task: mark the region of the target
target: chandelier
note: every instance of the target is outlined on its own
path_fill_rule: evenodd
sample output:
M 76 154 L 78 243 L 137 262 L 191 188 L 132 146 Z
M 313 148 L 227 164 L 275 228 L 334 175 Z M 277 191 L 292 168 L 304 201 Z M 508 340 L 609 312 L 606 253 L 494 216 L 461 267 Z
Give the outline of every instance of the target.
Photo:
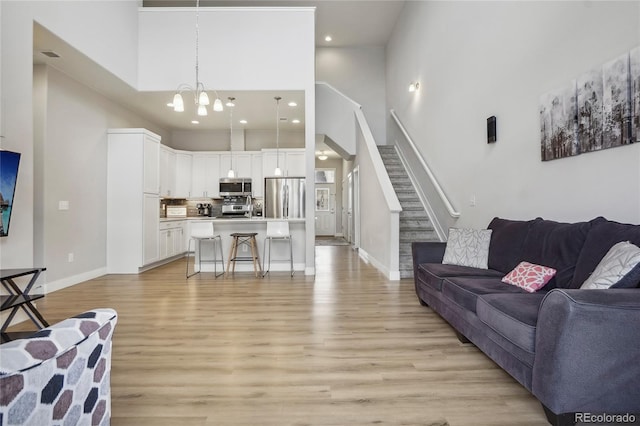
M 191 91 L 194 97 L 194 102 L 197 107 L 197 114 L 200 116 L 208 116 L 207 107 L 210 103 L 209 97 L 207 93 L 204 85 L 199 79 L 199 0 L 196 0 L 196 24 L 195 28 L 196 36 L 196 41 L 195 72 L 196 78 L 195 87 L 185 83 L 179 85 L 173 98 L 173 102 L 172 104 L 175 112 L 184 112 L 184 101 L 182 96 L 182 92 Z M 223 105 L 216 91 L 214 90 L 216 97 L 213 106 L 213 110 L 218 112 L 223 110 Z

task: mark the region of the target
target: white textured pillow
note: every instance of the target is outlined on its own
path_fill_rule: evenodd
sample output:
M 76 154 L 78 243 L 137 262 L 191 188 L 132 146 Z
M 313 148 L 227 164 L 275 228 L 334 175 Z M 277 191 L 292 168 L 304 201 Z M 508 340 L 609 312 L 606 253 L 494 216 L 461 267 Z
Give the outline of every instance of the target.
M 488 259 L 489 247 L 492 230 L 485 229 L 481 230 L 454 228 L 450 228 L 444 256 L 442 263 L 456 265 L 472 267 L 483 269 L 488 269 Z
M 640 248 L 637 246 L 628 242 L 620 242 L 614 245 L 607 253 L 596 267 L 594 271 L 585 282 L 581 285 L 580 289 L 607 289 L 615 284 L 640 262 Z

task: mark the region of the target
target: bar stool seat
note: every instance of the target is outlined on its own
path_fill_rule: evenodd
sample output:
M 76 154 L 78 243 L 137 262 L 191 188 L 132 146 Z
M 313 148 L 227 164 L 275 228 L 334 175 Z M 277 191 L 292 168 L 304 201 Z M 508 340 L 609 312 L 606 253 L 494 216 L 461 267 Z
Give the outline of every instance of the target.
M 292 242 L 289 227 L 289 222 L 285 221 L 269 221 L 267 224 L 267 228 L 266 237 L 264 241 L 263 258 L 263 266 L 264 264 L 266 269 L 263 274 L 263 278 L 270 271 L 271 259 L 271 251 L 272 241 L 279 241 L 277 240 L 288 242 L 289 246 L 289 251 L 290 273 L 292 278 L 294 274 Z M 267 241 L 269 244 L 268 267 L 264 258 L 267 252 Z
M 255 275 L 257 278 L 262 272 L 262 268 L 259 257 L 256 237 L 257 233 L 253 232 L 251 233 L 233 233 L 229 235 L 232 237 L 231 247 L 228 259 L 227 268 L 227 273 L 235 273 L 235 264 L 239 261 L 252 261 Z M 238 248 L 243 245 L 248 245 L 251 251 L 251 256 L 243 256 L 241 257 L 237 256 Z
M 225 273 L 223 252 L 221 236 L 215 234 L 213 222 L 194 222 L 190 224 L 191 229 L 189 243 L 188 241 L 186 278 L 188 278 L 201 272 L 202 268 L 202 263 L 213 263 L 215 278 Z M 189 271 L 189 260 L 191 252 L 191 245 L 192 241 L 197 245 L 198 251 L 198 263 L 199 267 L 197 271 L 195 271 L 195 245 L 194 248 L 194 272 L 190 274 Z M 211 242 L 213 249 L 213 259 L 202 259 L 202 242 Z M 221 261 L 222 269 L 222 273 L 218 274 L 217 271 L 217 263 Z M 217 248 L 219 247 L 221 260 L 218 260 L 217 255 Z

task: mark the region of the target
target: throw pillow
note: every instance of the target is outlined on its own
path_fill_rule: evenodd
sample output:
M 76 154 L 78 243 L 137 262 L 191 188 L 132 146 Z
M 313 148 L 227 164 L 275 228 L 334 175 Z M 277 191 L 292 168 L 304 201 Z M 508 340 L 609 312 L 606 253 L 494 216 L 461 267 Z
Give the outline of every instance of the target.
M 472 267 L 483 269 L 488 269 L 488 261 L 489 247 L 492 231 L 487 229 L 481 230 L 454 228 L 450 228 L 448 238 L 442 263 L 447 264 Z
M 500 280 L 505 283 L 517 286 L 528 292 L 532 293 L 540 289 L 546 285 L 556 273 L 555 269 L 522 261 L 515 268 Z
M 632 277 L 638 274 L 632 273 L 633 268 L 640 263 L 640 248 L 626 241 L 614 244 L 596 267 L 592 274 L 587 278 L 580 288 L 583 289 L 607 289 L 612 287 L 621 281 L 623 285 L 627 284 L 632 287 L 627 281 L 631 281 Z M 623 280 L 627 274 L 631 274 L 628 280 Z

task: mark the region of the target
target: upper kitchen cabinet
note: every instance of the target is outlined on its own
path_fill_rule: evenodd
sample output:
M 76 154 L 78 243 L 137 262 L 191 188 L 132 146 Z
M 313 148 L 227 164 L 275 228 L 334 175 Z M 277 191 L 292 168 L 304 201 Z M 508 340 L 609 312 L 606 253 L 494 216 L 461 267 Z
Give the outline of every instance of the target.
M 263 161 L 261 152 L 256 152 L 251 155 L 251 172 L 252 184 L 253 196 L 258 198 L 262 198 L 264 193 Z
M 175 177 L 176 181 L 175 190 L 175 198 L 187 198 L 191 196 L 192 184 L 192 156 L 190 153 L 178 152 L 176 154 L 176 172 Z
M 263 173 L 264 177 L 273 177 L 276 167 L 280 168 L 282 172 L 282 176 L 290 176 L 301 177 L 305 176 L 305 149 L 293 149 L 281 149 L 277 150 L 273 149 L 265 149 L 262 151 L 263 165 Z
M 252 156 L 253 152 L 247 151 L 243 151 L 239 152 L 226 152 L 220 155 L 220 177 L 224 178 L 228 177 L 228 170 L 233 169 L 237 178 L 252 178 Z
M 195 197 L 214 198 L 219 196 L 220 161 L 220 154 L 206 153 L 199 153 L 193 153 L 192 164 L 192 184 L 191 197 Z
M 170 148 L 160 144 L 160 197 L 176 197 L 176 153 Z

